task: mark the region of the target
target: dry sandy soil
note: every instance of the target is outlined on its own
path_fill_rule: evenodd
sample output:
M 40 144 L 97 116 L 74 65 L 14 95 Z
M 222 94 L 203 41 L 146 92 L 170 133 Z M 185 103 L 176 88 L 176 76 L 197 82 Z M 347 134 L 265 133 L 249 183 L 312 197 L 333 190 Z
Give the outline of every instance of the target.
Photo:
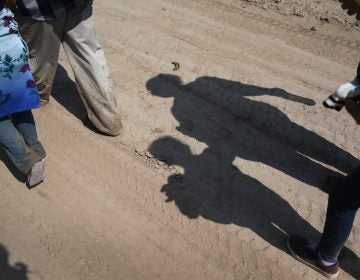
M 21 177 L 2 154 L 0 164 L 0 279 L 12 280 L 29 279 L 33 280 L 204 279 L 324 279 L 319 274 L 295 261 L 285 248 L 287 233 L 295 233 L 318 240 L 325 219 L 327 196 L 321 189 L 325 176 L 345 174 L 358 163 L 360 130 L 345 110 L 338 112 L 323 108 L 321 103 L 338 85 L 353 78 L 360 55 L 359 27 L 356 21 L 344 13 L 335 0 L 310 1 L 290 0 L 196 0 L 101 0 L 94 5 L 98 35 L 106 52 L 123 112 L 124 134 L 115 138 L 101 136 L 84 127 L 85 110 L 79 98 L 66 57 L 61 54 L 53 98 L 49 105 L 35 112 L 40 136 L 48 151 L 47 178 L 45 183 L 31 190 L 26 188 Z M 360 279 L 360 222 L 358 218 L 341 257 L 341 279 Z M 180 62 L 180 69 L 173 72 L 173 61 Z

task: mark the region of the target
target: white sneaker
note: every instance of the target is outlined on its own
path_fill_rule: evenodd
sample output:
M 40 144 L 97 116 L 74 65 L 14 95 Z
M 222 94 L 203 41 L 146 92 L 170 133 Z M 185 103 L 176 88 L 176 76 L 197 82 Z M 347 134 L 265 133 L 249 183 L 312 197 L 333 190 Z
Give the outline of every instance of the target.
M 45 164 L 43 161 L 39 161 L 35 163 L 28 174 L 27 181 L 26 183 L 28 187 L 33 187 L 39 184 L 44 181 L 45 175 L 44 176 L 45 168 Z
M 354 81 L 343 84 L 338 87 L 335 92 L 326 99 L 323 103 L 324 106 L 339 111 L 341 110 L 345 103 L 345 99 L 350 98 L 355 99 L 353 98 L 357 98 L 360 94 L 360 86 L 359 81 L 355 79 Z

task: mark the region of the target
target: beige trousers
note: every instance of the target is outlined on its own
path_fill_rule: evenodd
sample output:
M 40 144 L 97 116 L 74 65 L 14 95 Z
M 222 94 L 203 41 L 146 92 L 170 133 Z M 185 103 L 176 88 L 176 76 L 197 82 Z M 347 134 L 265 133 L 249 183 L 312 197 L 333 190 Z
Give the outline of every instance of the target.
M 42 104 L 48 103 L 52 90 L 53 83 L 56 71 L 59 54 L 60 44 L 62 44 L 73 71 L 78 89 L 87 111 L 88 117 L 98 130 L 107 134 L 115 136 L 121 133 L 122 128 L 119 108 L 117 102 L 117 94 L 113 91 L 111 78 L 104 52 L 96 38 L 92 9 L 92 4 L 72 8 L 65 17 L 50 21 L 38 21 L 18 15 L 17 17 L 23 37 L 28 44 L 30 51 L 29 61 L 40 93 Z

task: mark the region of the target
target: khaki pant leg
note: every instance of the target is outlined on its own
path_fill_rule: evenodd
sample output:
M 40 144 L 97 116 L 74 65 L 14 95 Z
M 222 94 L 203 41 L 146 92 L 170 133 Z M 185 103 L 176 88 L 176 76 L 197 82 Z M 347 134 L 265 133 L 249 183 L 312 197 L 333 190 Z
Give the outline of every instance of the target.
M 63 46 L 73 70 L 79 92 L 87 110 L 88 116 L 92 123 L 101 131 L 107 134 L 115 136 L 120 134 L 122 129 L 120 113 L 117 101 L 117 94 L 113 91 L 112 82 L 104 52 L 96 38 L 91 4 L 86 6 L 76 7 L 69 12 L 66 18 L 63 40 Z
M 48 103 L 51 94 L 58 61 L 60 45 L 64 22 L 64 18 L 51 21 L 43 22 L 24 17 L 19 14 L 16 14 L 16 18 L 19 23 L 21 33 L 30 50 L 29 57 L 29 63 L 35 79 L 39 92 L 41 100 L 41 104 L 44 105 Z

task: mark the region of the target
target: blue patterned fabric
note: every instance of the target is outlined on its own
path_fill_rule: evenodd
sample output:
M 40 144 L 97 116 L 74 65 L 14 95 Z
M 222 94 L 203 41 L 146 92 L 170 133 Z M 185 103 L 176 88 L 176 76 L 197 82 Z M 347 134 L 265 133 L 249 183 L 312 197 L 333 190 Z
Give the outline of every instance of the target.
M 39 107 L 40 103 L 38 92 L 28 63 L 28 49 L 26 45 L 23 41 L 18 32 L 18 28 L 17 24 L 14 20 L 13 15 L 10 10 L 5 7 L 0 12 L 0 118 L 11 114 L 28 110 Z

